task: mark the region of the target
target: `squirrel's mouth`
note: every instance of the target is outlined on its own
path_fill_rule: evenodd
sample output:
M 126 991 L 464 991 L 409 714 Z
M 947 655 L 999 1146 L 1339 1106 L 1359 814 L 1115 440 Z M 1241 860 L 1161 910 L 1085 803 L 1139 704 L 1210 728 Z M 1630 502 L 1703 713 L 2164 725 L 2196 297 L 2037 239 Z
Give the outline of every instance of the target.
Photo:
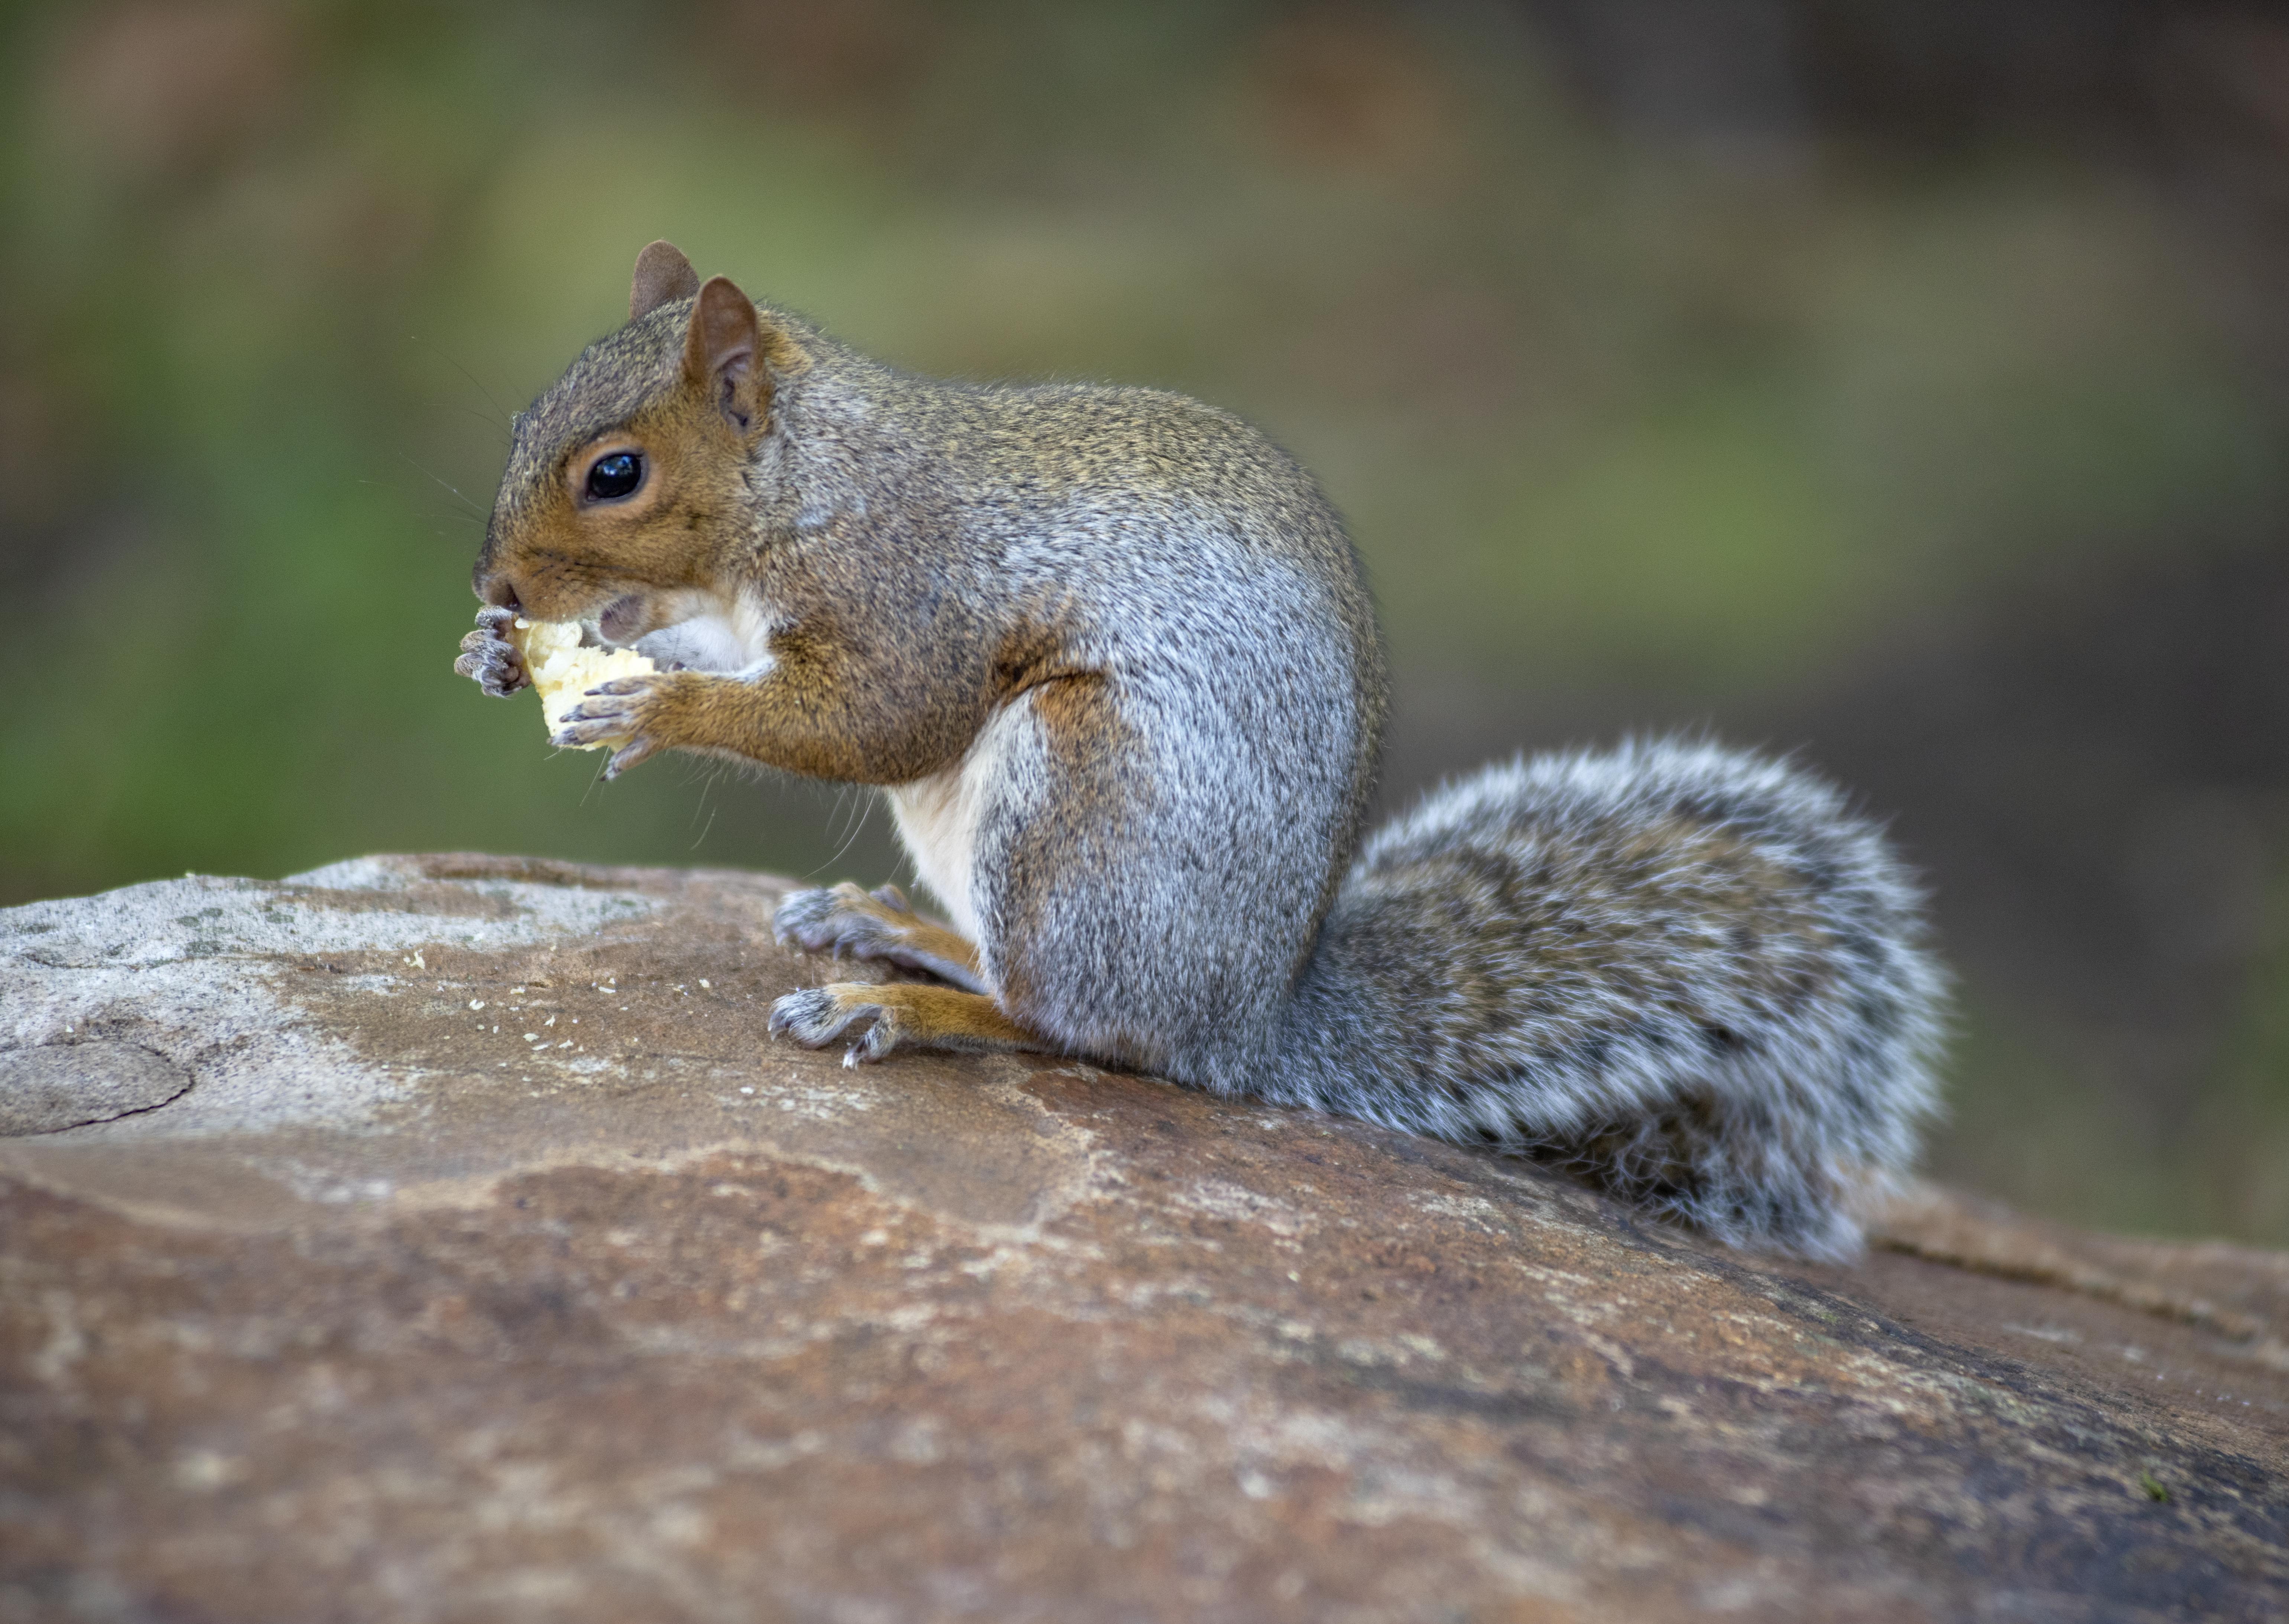
M 640 594 L 626 594 L 614 600 L 599 613 L 594 623 L 597 634 L 603 642 L 619 646 L 632 645 L 643 633 L 646 618 L 645 600 Z

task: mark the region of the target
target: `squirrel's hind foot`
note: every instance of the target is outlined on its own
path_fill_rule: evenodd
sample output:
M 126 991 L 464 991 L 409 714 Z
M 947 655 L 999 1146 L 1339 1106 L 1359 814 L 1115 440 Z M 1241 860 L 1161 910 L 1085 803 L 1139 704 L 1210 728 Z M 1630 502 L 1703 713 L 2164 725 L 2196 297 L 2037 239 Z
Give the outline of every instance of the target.
M 886 885 L 871 893 L 849 881 L 834 887 L 794 892 L 779 901 L 771 923 L 778 942 L 810 952 L 828 952 L 883 962 L 934 975 L 969 992 L 981 994 L 989 991 L 975 946 L 957 933 L 921 918 L 897 887 Z
M 857 1031 L 843 1058 L 846 1067 L 879 1061 L 902 1047 L 975 1053 L 1045 1048 L 1041 1041 L 1008 1018 L 991 998 L 947 987 L 911 983 L 843 983 L 791 992 L 774 1002 L 768 1027 L 773 1037 L 786 1036 L 811 1048 L 824 1047 Z

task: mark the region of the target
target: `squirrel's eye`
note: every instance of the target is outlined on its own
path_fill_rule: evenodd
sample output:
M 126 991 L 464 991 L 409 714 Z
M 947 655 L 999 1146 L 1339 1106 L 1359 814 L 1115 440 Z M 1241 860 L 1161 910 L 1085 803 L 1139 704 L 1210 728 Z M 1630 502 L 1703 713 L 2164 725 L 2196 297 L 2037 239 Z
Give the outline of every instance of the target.
M 626 497 L 637 488 L 642 479 L 642 458 L 634 452 L 615 452 L 599 458 L 590 466 L 586 482 L 586 493 L 591 500 L 609 500 Z

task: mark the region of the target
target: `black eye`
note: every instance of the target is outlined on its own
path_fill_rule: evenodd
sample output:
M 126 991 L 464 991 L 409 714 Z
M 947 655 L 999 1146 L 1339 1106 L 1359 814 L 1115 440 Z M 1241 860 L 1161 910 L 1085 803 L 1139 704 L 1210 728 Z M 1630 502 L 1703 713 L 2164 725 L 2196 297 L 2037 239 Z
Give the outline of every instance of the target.
M 642 480 L 642 460 L 640 455 L 633 452 L 617 452 L 598 458 L 590 467 L 586 482 L 586 493 L 591 500 L 610 500 L 625 497 L 635 490 Z

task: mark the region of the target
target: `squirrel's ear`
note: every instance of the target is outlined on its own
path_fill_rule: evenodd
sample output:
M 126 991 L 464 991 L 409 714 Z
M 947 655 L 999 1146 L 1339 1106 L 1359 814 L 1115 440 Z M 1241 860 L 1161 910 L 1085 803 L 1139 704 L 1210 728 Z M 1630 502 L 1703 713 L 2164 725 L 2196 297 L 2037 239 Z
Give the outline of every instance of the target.
M 768 412 L 773 388 L 764 360 L 764 345 L 760 316 L 753 302 L 726 277 L 715 276 L 699 289 L 688 328 L 684 362 L 685 376 L 695 386 L 707 392 L 725 414 L 744 430 L 762 420 Z
M 659 239 L 644 247 L 635 263 L 630 298 L 630 321 L 636 320 L 671 300 L 691 296 L 698 291 L 699 280 L 687 258 L 671 243 Z

